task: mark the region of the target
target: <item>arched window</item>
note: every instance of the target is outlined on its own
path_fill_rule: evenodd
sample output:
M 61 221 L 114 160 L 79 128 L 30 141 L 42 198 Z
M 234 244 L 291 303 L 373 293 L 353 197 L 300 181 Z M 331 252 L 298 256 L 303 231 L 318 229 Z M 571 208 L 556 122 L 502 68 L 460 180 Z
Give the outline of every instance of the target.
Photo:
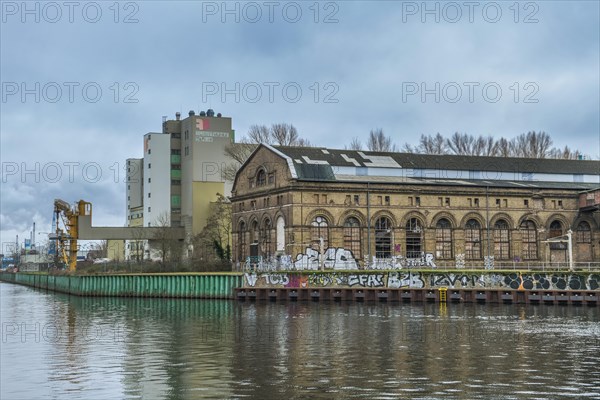
M 576 232 L 576 243 L 582 243 L 587 244 L 591 243 L 591 228 L 589 223 L 585 221 L 583 221 L 578 224 Z
M 521 223 L 520 227 L 522 238 L 522 259 L 527 260 L 534 260 L 538 258 L 537 230 L 537 228 L 534 222 L 530 220 L 525 220 Z
M 321 216 L 316 216 L 311 225 L 311 240 L 313 249 L 320 251 L 320 240 L 322 237 L 323 241 L 324 250 L 328 249 L 328 241 L 329 237 L 328 226 L 328 222 L 326 218 Z
M 563 235 L 563 229 L 562 224 L 559 220 L 554 220 L 550 225 L 549 229 L 548 238 L 558 237 Z
M 351 251 L 355 259 L 358 259 L 362 257 L 361 252 L 361 240 L 360 223 L 358 219 L 354 217 L 349 217 L 345 220 L 343 229 L 344 241 L 344 248 Z
M 258 223 L 256 220 L 252 222 L 251 226 L 252 228 L 250 233 L 251 235 L 250 239 L 251 243 L 258 243 L 259 238 L 259 234 Z
M 242 220 L 239 225 L 238 234 L 238 260 L 241 262 L 245 261 L 245 260 L 247 256 L 247 252 L 246 233 L 246 225 Z
M 419 258 L 422 256 L 423 236 L 423 230 L 422 225 L 419 219 L 415 218 L 411 218 L 406 225 L 406 258 Z
M 276 224 L 276 230 L 277 246 L 276 248 L 277 252 L 285 252 L 285 222 L 283 217 L 279 216 L 277 219 Z
M 436 258 L 443 259 L 452 259 L 452 231 L 450 222 L 445 217 L 437 221 L 436 228 Z
M 482 258 L 481 249 L 481 226 L 479 222 L 475 219 L 471 219 L 466 222 L 465 228 L 465 259 L 473 260 Z
M 263 222 L 261 233 L 261 251 L 262 255 L 268 257 L 272 255 L 271 241 L 272 227 L 271 220 L 266 218 Z
M 494 255 L 495 259 L 500 260 L 505 260 L 510 259 L 510 238 L 509 225 L 505 220 L 501 219 L 495 223 L 493 228 L 494 246 Z
M 392 240 L 392 224 L 390 219 L 386 217 L 381 217 L 376 220 L 375 225 L 375 254 L 376 258 L 391 258 L 392 254 L 392 248 L 391 244 Z
M 257 173 L 256 178 L 256 185 L 257 187 L 266 185 L 266 172 L 265 170 L 261 168 Z

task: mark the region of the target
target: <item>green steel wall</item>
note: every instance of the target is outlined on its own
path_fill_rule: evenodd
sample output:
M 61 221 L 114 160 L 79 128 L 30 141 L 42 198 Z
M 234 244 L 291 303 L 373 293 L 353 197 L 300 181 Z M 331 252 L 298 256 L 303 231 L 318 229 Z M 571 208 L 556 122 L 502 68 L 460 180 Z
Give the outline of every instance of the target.
M 113 296 L 148 297 L 199 298 L 222 299 L 234 299 L 234 289 L 242 286 L 242 276 L 229 274 L 175 275 L 119 275 L 85 276 L 49 275 L 20 273 L 0 273 L 0 280 L 60 292 L 84 296 Z

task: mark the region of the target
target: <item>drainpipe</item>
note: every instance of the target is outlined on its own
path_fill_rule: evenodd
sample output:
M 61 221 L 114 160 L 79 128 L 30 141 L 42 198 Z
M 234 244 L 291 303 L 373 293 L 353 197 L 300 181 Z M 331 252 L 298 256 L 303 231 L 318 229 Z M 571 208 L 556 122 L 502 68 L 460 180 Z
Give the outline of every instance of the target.
M 489 215 L 489 191 L 488 193 L 489 188 L 490 187 L 486 186 L 486 221 L 487 241 L 487 254 L 488 258 L 489 258 L 491 254 L 490 245 L 491 247 L 490 238 Z
M 371 234 L 370 213 L 370 189 L 369 182 L 367 182 L 367 223 L 368 233 L 367 254 L 367 261 L 365 266 L 370 265 L 371 257 L 370 251 L 371 247 Z

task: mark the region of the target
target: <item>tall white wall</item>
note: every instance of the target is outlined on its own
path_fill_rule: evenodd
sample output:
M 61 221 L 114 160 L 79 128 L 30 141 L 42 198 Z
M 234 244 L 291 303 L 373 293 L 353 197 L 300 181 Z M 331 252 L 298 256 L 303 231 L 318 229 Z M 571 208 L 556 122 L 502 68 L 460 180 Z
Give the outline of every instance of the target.
M 170 217 L 171 204 L 170 191 L 171 172 L 170 151 L 170 135 L 159 133 L 149 133 L 144 135 L 143 192 L 144 214 L 144 226 L 157 226 L 157 220 L 161 215 L 165 214 Z

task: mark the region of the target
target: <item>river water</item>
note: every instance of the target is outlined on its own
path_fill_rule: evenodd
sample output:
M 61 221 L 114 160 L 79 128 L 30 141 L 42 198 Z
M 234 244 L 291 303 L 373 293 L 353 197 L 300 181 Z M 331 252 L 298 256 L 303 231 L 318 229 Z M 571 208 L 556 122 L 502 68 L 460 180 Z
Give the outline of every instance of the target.
M 489 398 L 499 399 L 600 398 L 600 311 L 599 307 L 435 304 L 243 303 L 232 301 L 111 298 L 79 298 L 0 282 L 0 315 L 2 325 L 0 387 L 0 399 L 155 399 L 240 398 L 281 399 L 306 398 L 376 398 L 380 399 Z

